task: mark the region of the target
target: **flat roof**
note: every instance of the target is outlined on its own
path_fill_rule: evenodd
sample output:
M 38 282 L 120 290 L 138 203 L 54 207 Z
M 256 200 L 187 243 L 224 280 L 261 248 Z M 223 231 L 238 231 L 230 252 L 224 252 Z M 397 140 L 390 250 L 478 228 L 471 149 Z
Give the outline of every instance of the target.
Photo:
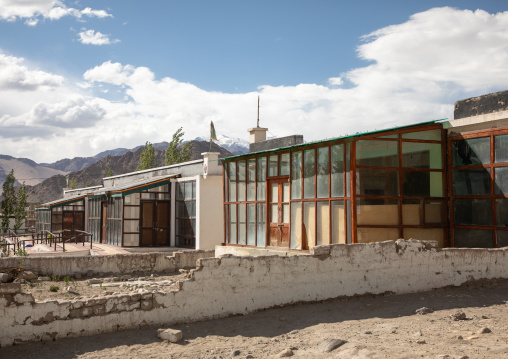
M 255 152 L 234 156 L 224 158 L 225 161 L 257 155 L 267 153 L 271 153 L 279 151 L 297 148 L 301 148 L 317 144 L 330 142 L 369 135 L 403 129 L 425 125 L 440 123 L 447 121 L 447 119 L 441 119 L 437 120 L 429 121 L 409 125 L 399 126 L 387 129 L 378 130 L 365 132 L 361 133 L 328 139 L 311 142 L 295 145 L 277 148 Z
M 92 193 L 88 196 L 95 197 L 104 196 L 108 195 L 113 196 L 125 196 L 125 195 L 138 192 L 163 185 L 170 181 L 170 179 L 180 176 L 179 172 L 178 174 L 174 174 L 161 176 L 152 177 L 147 179 L 143 179 L 116 186 L 106 187 Z
M 85 198 L 87 196 L 83 194 L 84 195 L 80 195 L 63 198 L 49 202 L 43 204 L 35 208 L 38 209 L 46 209 L 58 207 L 73 203 L 81 200 Z

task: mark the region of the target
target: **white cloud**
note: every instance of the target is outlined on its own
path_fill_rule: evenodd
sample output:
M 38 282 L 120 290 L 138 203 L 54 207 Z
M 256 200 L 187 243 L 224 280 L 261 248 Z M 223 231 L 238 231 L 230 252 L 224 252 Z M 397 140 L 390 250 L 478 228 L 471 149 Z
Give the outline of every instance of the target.
M 40 18 L 45 18 L 51 20 L 58 20 L 66 16 L 72 16 L 80 20 L 84 16 L 101 18 L 112 17 L 112 15 L 103 10 L 96 10 L 88 7 L 82 10 L 66 7 L 62 1 L 54 0 L 2 0 L 0 3 L 0 20 L 13 21 L 20 19 L 26 19 L 25 23 L 30 26 L 34 26 L 38 23 Z
M 79 40 L 82 44 L 101 45 L 107 45 L 119 42 L 121 40 L 115 39 L 116 40 L 111 40 L 108 35 L 103 34 L 97 31 L 97 32 L 91 29 L 80 32 L 78 35 L 79 35 Z
M 246 129 L 255 125 L 257 114 L 257 94 L 261 95 L 261 126 L 269 128 L 270 133 L 282 136 L 298 133 L 304 135 L 306 140 L 314 140 L 379 129 L 453 116 L 453 101 L 505 89 L 508 83 L 508 13 L 489 14 L 480 10 L 474 11 L 439 8 L 416 14 L 403 23 L 380 29 L 365 37 L 358 49 L 359 56 L 371 64 L 351 70 L 328 80 L 328 85 L 302 84 L 295 86 L 260 86 L 257 93 L 232 94 L 206 91 L 192 85 L 167 77 L 160 79 L 148 68 L 108 61 L 85 72 L 83 78 L 86 83 L 76 83 L 80 88 L 69 89 L 58 75 L 45 73 L 47 80 L 35 70 L 25 69 L 19 71 L 35 78 L 34 83 L 41 88 L 53 89 L 59 95 L 42 97 L 51 91 L 17 91 L 23 95 L 14 96 L 0 87 L 0 153 L 47 162 L 66 157 L 87 156 L 116 147 L 133 147 L 144 143 L 168 140 L 177 128 L 183 126 L 187 139 L 208 135 L 210 121 L 214 122 L 218 134 L 247 138 Z M 115 102 L 100 98 L 103 87 L 117 87 L 125 99 Z M 23 87 L 23 76 L 11 78 L 6 83 L 7 72 L 2 76 L 2 64 L 0 60 L 0 84 L 8 83 L 13 88 Z M 8 66 L 23 67 L 21 60 L 9 59 Z M 97 97 L 88 97 L 74 91 L 95 91 Z M 42 85 L 56 80 L 54 87 Z
M 81 14 L 90 17 L 96 17 L 101 18 L 112 17 L 112 15 L 103 10 L 94 10 L 88 7 L 81 11 Z
M 4 90 L 19 91 L 25 91 L 48 90 L 59 87 L 62 85 L 64 78 L 61 76 L 38 70 L 29 70 L 23 63 L 23 59 L 3 54 L 0 53 L 0 89 Z

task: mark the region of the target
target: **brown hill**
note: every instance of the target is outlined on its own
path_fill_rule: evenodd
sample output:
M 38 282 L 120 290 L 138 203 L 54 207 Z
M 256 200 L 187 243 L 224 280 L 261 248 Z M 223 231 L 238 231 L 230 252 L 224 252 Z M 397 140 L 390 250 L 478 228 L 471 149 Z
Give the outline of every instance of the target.
M 140 148 L 134 152 L 129 151 L 120 156 L 108 156 L 82 170 L 75 172 L 69 173 L 69 183 L 75 179 L 77 184 L 77 188 L 100 185 L 110 168 L 114 176 L 125 173 L 134 172 L 138 165 L 142 148 Z M 63 194 L 63 189 L 67 187 L 66 181 L 66 177 L 62 175 L 58 175 L 47 179 L 35 186 L 30 187 L 28 202 L 32 204 L 38 204 L 47 202 L 62 198 Z M 191 141 L 192 145 L 192 153 L 191 160 L 202 159 L 201 153 L 210 151 L 210 143 L 203 141 Z M 219 157 L 222 158 L 234 155 L 232 153 L 213 143 L 211 151 L 220 153 Z M 163 150 L 154 149 L 156 159 L 157 167 L 164 165 L 165 155 Z

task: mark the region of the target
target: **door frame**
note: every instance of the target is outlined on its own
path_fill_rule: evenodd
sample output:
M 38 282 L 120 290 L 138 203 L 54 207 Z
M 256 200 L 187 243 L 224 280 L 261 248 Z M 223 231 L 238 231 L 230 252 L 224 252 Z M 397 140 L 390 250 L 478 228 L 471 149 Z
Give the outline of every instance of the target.
M 290 198 L 288 198 L 287 202 L 283 202 L 283 183 L 290 183 L 289 176 L 278 176 L 276 177 L 271 177 L 267 178 L 267 189 L 266 204 L 267 208 L 266 215 L 266 237 L 265 239 L 266 247 L 281 248 L 290 248 L 290 210 L 291 206 Z M 287 247 L 285 244 L 284 246 L 272 245 L 270 238 L 270 234 L 272 226 L 271 217 L 271 210 L 272 184 L 274 183 L 278 183 L 278 220 L 277 225 L 281 233 L 281 239 L 284 228 L 287 232 Z M 283 218 L 283 207 L 284 203 L 288 203 L 289 217 L 289 221 L 286 223 L 282 222 Z M 280 242 L 283 243 L 282 239 Z M 291 195 L 289 192 L 289 197 Z

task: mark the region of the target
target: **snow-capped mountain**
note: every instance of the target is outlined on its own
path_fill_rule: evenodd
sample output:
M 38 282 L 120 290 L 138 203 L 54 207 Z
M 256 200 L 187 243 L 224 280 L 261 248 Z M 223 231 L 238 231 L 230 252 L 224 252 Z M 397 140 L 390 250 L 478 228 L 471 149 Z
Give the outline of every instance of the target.
M 217 144 L 223 148 L 231 152 L 236 155 L 244 154 L 249 152 L 249 141 L 242 139 L 229 137 L 225 135 L 218 135 L 218 141 L 213 141 Z M 210 141 L 209 138 L 198 137 L 194 140 L 201 141 Z

